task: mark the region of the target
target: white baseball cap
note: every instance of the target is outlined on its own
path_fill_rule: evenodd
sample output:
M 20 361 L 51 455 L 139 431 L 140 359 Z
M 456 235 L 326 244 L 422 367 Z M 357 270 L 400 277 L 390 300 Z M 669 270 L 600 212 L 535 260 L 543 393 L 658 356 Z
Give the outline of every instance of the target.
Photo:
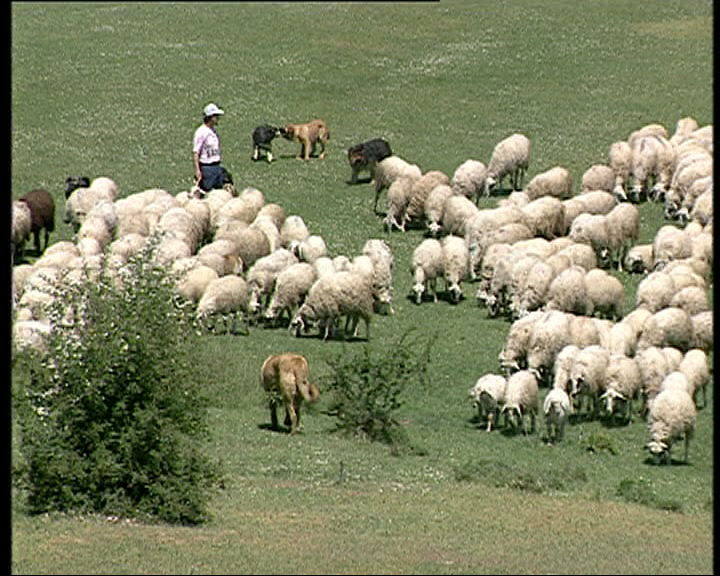
M 214 103 L 210 103 L 203 109 L 203 113 L 205 117 L 217 115 L 223 115 L 224 111 L 215 104 Z

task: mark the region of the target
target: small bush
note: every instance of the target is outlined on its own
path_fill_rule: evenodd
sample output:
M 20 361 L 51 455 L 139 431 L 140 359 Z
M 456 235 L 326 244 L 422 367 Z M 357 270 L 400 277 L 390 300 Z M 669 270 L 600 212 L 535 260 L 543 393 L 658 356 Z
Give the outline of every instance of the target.
M 404 334 L 388 348 L 375 349 L 368 343 L 359 351 L 352 351 L 345 345 L 342 353 L 327 361 L 331 373 L 322 380 L 322 387 L 328 391 L 331 399 L 325 413 L 336 419 L 336 429 L 391 445 L 396 450 L 408 443 L 407 436 L 396 416 L 404 401 L 403 394 L 408 389 L 421 389 L 425 384 L 430 352 L 434 338 L 410 337 L 411 330 Z
M 105 269 L 95 278 L 86 277 L 78 283 L 59 282 L 55 301 L 48 313 L 53 327 L 45 356 L 23 352 L 16 355 L 15 365 L 22 373 L 14 402 L 20 424 L 19 447 L 21 458 L 15 471 L 19 486 L 25 490 L 29 512 L 63 511 L 154 518 L 175 523 L 197 523 L 205 520 L 208 491 L 219 479 L 217 466 L 206 457 L 203 443 L 207 438 L 206 410 L 192 353 L 197 338 L 191 312 L 177 303 L 172 283 L 163 269 L 152 265 L 153 245 L 130 261 L 120 283 Z
M 611 436 L 604 432 L 594 432 L 585 438 L 584 445 L 585 450 L 595 453 L 607 452 L 613 455 L 618 453 L 616 442 Z

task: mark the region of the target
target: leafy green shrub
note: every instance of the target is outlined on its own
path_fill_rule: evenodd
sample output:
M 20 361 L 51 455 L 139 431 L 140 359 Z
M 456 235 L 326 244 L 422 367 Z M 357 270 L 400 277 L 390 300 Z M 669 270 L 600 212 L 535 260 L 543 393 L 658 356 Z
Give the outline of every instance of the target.
M 604 432 L 593 432 L 584 439 L 584 446 L 585 450 L 595 453 L 606 452 L 615 455 L 619 452 L 614 438 Z
M 19 420 L 19 460 L 15 472 L 18 485 L 25 490 L 27 508 L 31 514 L 49 511 L 86 512 L 153 518 L 175 523 L 198 523 L 207 518 L 206 504 L 210 489 L 219 481 L 219 465 L 208 460 L 202 443 L 207 439 L 206 400 L 201 394 L 200 377 L 192 358 L 197 336 L 191 311 L 177 301 L 172 283 L 163 269 L 152 265 L 153 245 L 131 260 L 120 283 L 106 270 L 86 275 L 79 283 L 58 282 L 55 300 L 48 313 L 54 328 L 47 341 L 47 355 L 21 351 L 14 358 L 15 368 L 21 371 L 14 403 Z
M 351 351 L 346 345 L 340 354 L 326 361 L 331 373 L 322 380 L 322 387 L 329 392 L 330 401 L 325 413 L 335 418 L 337 429 L 396 447 L 407 444 L 407 437 L 396 417 L 397 411 L 404 405 L 403 393 L 408 389 L 420 389 L 425 385 L 427 368 L 434 337 L 410 337 L 412 330 L 408 330 L 389 347 L 374 349 L 369 342 L 359 351 Z

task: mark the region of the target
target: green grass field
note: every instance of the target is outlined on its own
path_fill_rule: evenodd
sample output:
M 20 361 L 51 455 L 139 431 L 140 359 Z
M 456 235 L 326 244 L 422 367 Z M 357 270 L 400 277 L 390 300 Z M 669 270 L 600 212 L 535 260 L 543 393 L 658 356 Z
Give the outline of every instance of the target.
M 452 171 L 469 157 L 488 163 L 494 144 L 515 131 L 528 135 L 533 147 L 528 178 L 557 164 L 568 167 L 577 181 L 590 164 L 607 161 L 608 146 L 646 123 L 661 122 L 672 132 L 678 119 L 691 115 L 702 125 L 712 122 L 712 4 L 705 1 L 600 0 L 580 3 L 569 0 L 478 2 L 456 0 L 437 3 L 13 3 L 12 12 L 12 198 L 38 186 L 48 188 L 57 198 L 57 226 L 51 242 L 73 238 L 70 227 L 62 223 L 64 179 L 69 175 L 110 176 L 119 184 L 122 196 L 157 186 L 177 194 L 192 184 L 191 138 L 205 103 L 214 101 L 227 111 L 220 124 L 224 161 L 240 188 L 252 184 L 324 237 L 332 255 L 357 255 L 368 238 L 386 238 L 395 253 L 395 316 L 374 316 L 369 345 L 381 350 L 408 328 L 439 335 L 430 361 L 431 388 L 410 391 L 400 417 L 416 453 L 395 457 L 386 446 L 331 434 L 333 421 L 318 408 L 304 413 L 304 433 L 294 437 L 265 430 L 269 417 L 257 378 L 266 355 L 290 350 L 306 355 L 317 378 L 328 370 L 323 362 L 346 347 L 366 344 L 293 337 L 284 329 L 253 328 L 249 336 L 207 336 L 197 354 L 211 398 L 212 454 L 223 461 L 227 486 L 212 499 L 212 520 L 202 527 L 188 528 L 58 516 L 28 517 L 18 494 L 12 493 L 12 573 L 428 573 L 711 573 L 713 568 L 713 387 L 709 387 L 709 406 L 699 412 L 689 465 L 651 466 L 646 462 L 644 421 L 611 430 L 596 422 L 571 426 L 560 446 L 545 446 L 539 435 L 514 437 L 478 430 L 466 392 L 481 374 L 498 371 L 497 359 L 510 323 L 490 317 L 476 303 L 471 282 L 460 305 L 410 302 L 410 254 L 423 238 L 421 230 L 387 234 L 372 209 L 372 185 L 350 186 L 345 148 L 373 137 L 386 137 L 395 153 L 427 170 Z M 257 124 L 305 121 L 324 117 L 332 133 L 326 160 L 296 161 L 297 145 L 275 140 L 276 163 L 252 162 L 250 133 Z M 641 242 L 649 242 L 663 222 L 661 205 L 643 204 Z M 630 309 L 640 278 L 622 275 Z M 604 439 L 616 450 L 587 450 Z

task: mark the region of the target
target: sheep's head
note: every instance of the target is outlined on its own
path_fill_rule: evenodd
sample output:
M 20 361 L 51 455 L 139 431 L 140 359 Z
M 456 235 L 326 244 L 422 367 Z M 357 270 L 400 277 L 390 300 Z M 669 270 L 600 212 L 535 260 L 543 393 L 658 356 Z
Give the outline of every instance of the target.
M 448 292 L 450 293 L 451 299 L 454 304 L 457 304 L 463 298 L 462 290 L 457 282 L 452 282 L 448 288 Z
M 626 401 L 626 397 L 620 392 L 613 388 L 608 388 L 600 397 L 601 400 L 605 400 L 605 404 L 606 410 L 609 414 L 612 414 L 614 410 L 614 405 L 616 401 Z
M 688 210 L 685 206 L 676 212 L 675 217 L 679 222 L 683 226 L 687 224 L 690 218 Z
M 659 183 L 656 183 L 651 190 L 650 196 L 654 202 L 658 202 L 663 201 L 665 197 L 665 189 L 663 185 Z
M 440 232 L 442 228 L 441 225 L 436 222 L 429 222 L 428 225 L 428 229 L 431 235 L 433 236 L 437 236 Z
M 669 446 L 665 442 L 654 440 L 652 440 L 645 445 L 645 448 L 649 451 L 652 456 L 655 463 L 665 462 L 664 463 L 669 462 Z
M 425 288 L 423 282 L 418 282 L 413 285 L 412 290 L 415 296 L 416 304 L 421 304 L 422 300 L 422 296 L 424 292 Z
M 646 271 L 645 263 L 642 258 L 638 255 L 630 253 L 626 257 L 624 263 L 625 271 L 632 273 L 641 273 Z
M 300 336 L 301 333 L 309 330 L 310 324 L 315 318 L 315 313 L 311 306 L 306 303 L 304 303 L 290 322 L 289 329 L 295 333 L 295 336 Z
M 616 185 L 613 190 L 613 194 L 618 202 L 623 202 L 628 201 L 628 197 L 622 185 Z

